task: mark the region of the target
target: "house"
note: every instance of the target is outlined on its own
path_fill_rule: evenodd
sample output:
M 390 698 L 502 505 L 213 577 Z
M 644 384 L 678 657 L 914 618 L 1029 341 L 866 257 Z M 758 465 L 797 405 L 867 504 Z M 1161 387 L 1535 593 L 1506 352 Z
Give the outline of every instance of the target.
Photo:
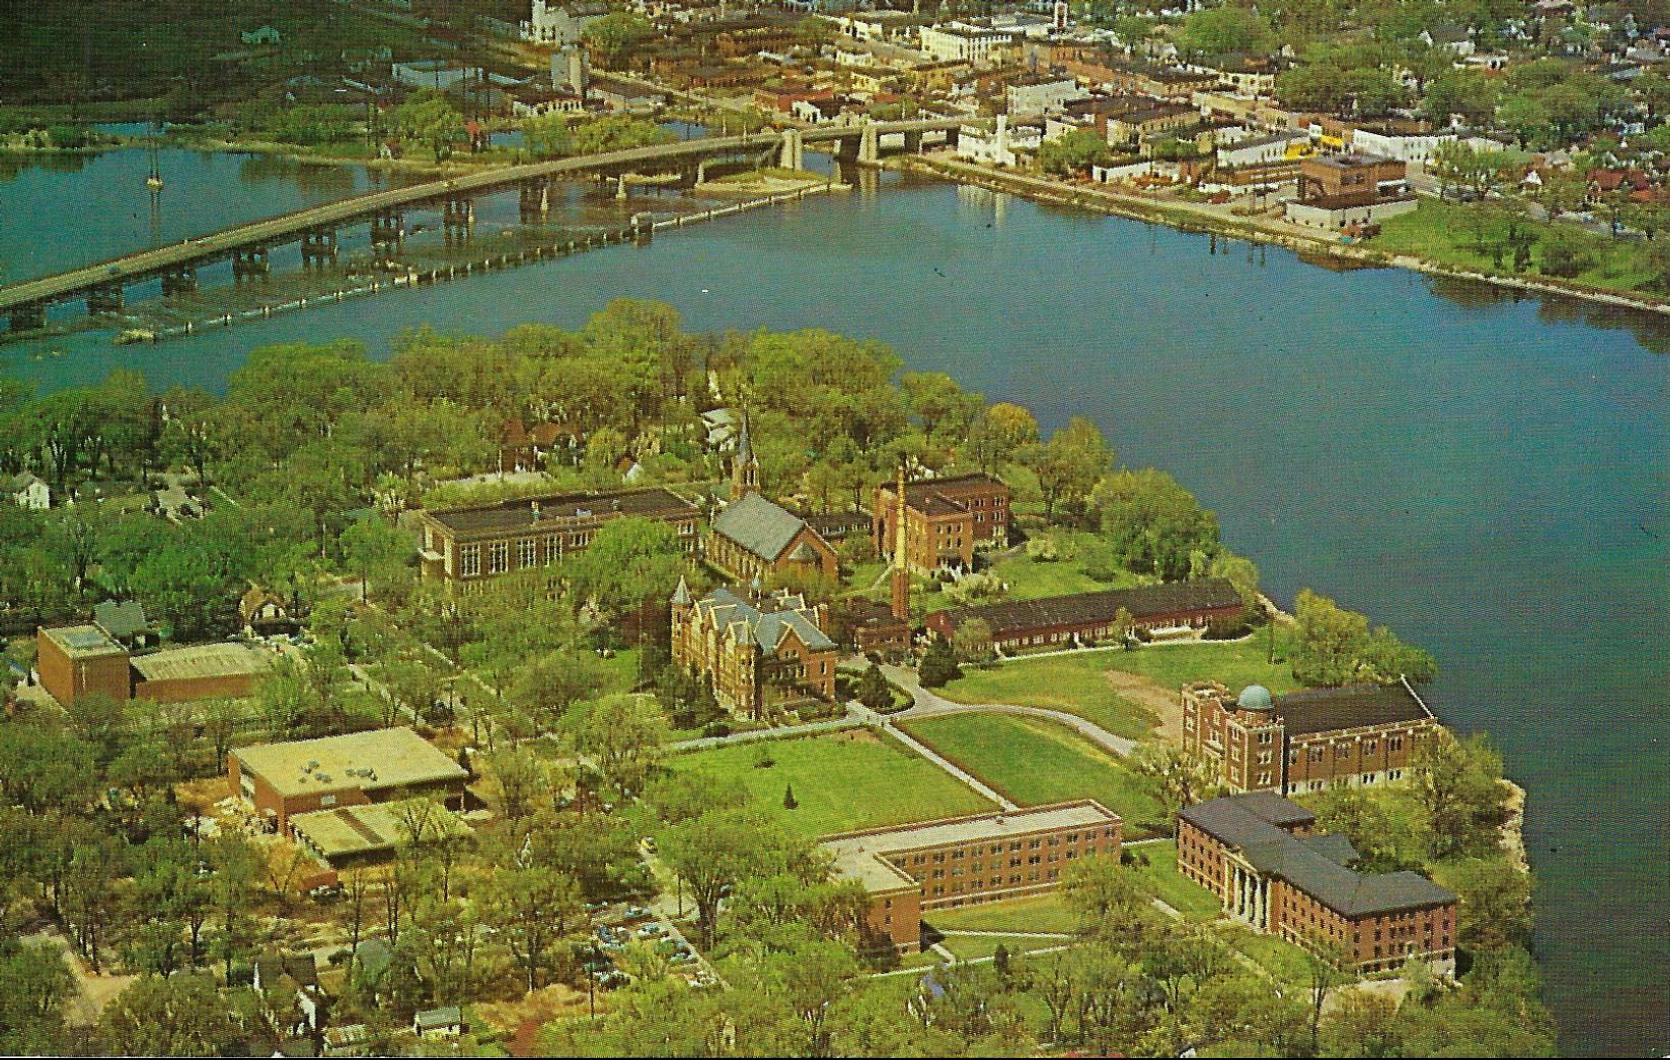
M 918 33 L 918 47 L 933 61 L 961 61 L 985 66 L 1014 46 L 1016 38 L 1014 33 L 962 22 L 953 22 L 945 25 L 921 26 Z
M 22 472 L 3 480 L 5 492 L 17 506 L 33 510 L 42 511 L 49 510 L 51 503 L 51 490 L 47 483 L 32 473 Z
M 926 627 L 949 641 L 968 623 L 981 622 L 989 629 L 994 650 L 1006 652 L 1085 646 L 1118 636 L 1117 621 L 1121 610 L 1129 616 L 1134 630 L 1150 632 L 1205 628 L 1216 622 L 1236 621 L 1245 610 L 1241 599 L 1227 579 L 1211 578 L 1198 580 L 965 607 L 948 608 L 928 615 Z
M 141 602 L 132 599 L 123 601 L 105 601 L 93 606 L 93 624 L 101 629 L 114 640 L 131 650 L 154 646 L 158 638 L 157 630 L 147 617 Z
M 447 1006 L 417 1011 L 413 1017 L 413 1032 L 419 1038 L 425 1040 L 440 1038 L 455 1038 L 466 1032 L 467 1024 L 459 1006 Z
M 292 609 L 293 602 L 271 590 L 252 583 L 250 587 L 240 600 L 238 612 L 247 636 L 293 635 L 299 632 L 302 624 L 300 618 Z
M 1446 23 L 1436 25 L 1422 31 L 1418 38 L 1429 47 L 1445 50 L 1459 58 L 1471 55 L 1476 49 L 1473 30 L 1464 26 Z
M 905 486 L 904 510 L 906 566 L 925 574 L 943 567 L 966 569 L 972 566 L 975 549 L 1008 544 L 1010 489 L 1002 481 L 984 472 L 915 482 Z M 885 483 L 876 488 L 872 509 L 874 513 L 873 538 L 878 554 L 890 557 L 894 554 L 900 506 L 895 483 Z
M 1275 697 L 1260 685 L 1247 686 L 1237 697 L 1217 682 L 1195 682 L 1181 689 L 1183 746 L 1213 763 L 1220 780 L 1233 792 L 1269 791 L 1281 794 L 1306 793 L 1343 785 L 1368 786 L 1402 779 L 1422 741 L 1431 738 L 1441 726 L 1434 712 L 1405 680 L 1389 685 L 1359 684 L 1339 688 L 1302 690 Z
M 360 806 L 421 796 L 436 800 L 449 809 L 462 810 L 469 773 L 453 759 L 408 728 L 391 728 L 321 738 L 236 748 L 228 757 L 228 781 L 232 794 L 251 806 L 278 834 L 288 834 L 291 816 L 345 806 Z
M 862 945 L 871 950 L 890 948 L 900 953 L 920 952 L 923 913 L 1047 893 L 1059 886 L 1061 874 L 1081 857 L 1100 856 L 1119 859 L 1122 836 L 1122 819 L 1095 800 L 1083 800 L 832 835 L 819 842 L 831 858 L 835 879 L 856 882 L 866 892 L 867 904 Z
M 757 720 L 801 704 L 833 702 L 835 694 L 836 645 L 825 632 L 826 608 L 809 606 L 801 596 L 782 590 L 767 592 L 755 586 L 743 591 L 720 588 L 695 601 L 682 578 L 671 600 L 671 654 L 675 663 L 711 679 L 716 701 L 733 713 Z
M 1005 88 L 1007 112 L 1012 116 L 1041 115 L 1059 109 L 1069 101 L 1085 95 L 1073 76 L 1038 74 L 1020 78 L 1010 82 Z
M 294 1022 L 278 1029 L 290 1036 L 301 1036 L 317 1032 L 325 1021 L 328 1000 L 320 984 L 315 956 L 310 954 L 268 954 L 257 957 L 253 962 L 251 985 L 255 991 L 280 998 L 294 998 Z
M 1210 800 L 1182 809 L 1177 817 L 1177 867 L 1182 875 L 1218 895 L 1226 914 L 1258 932 L 1275 935 L 1330 960 L 1338 954 L 1347 968 L 1361 974 L 1395 971 L 1410 959 L 1425 960 L 1440 974 L 1454 974 L 1458 896 L 1420 874 L 1408 871 L 1379 874 L 1361 873 L 1350 867 L 1358 854 L 1347 837 L 1314 833 L 1315 815 L 1298 804 L 1274 794 L 1260 792 Z
M 363 1023 L 327 1027 L 322 1036 L 321 1055 L 351 1057 L 374 1055 L 378 1050 L 375 1038 L 370 1029 Z

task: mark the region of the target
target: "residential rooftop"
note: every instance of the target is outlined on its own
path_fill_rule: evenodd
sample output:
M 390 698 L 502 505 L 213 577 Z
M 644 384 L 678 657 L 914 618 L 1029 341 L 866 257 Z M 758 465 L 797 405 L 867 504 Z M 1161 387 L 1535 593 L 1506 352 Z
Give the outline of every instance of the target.
M 349 789 L 374 790 L 467 779 L 469 775 L 459 764 L 408 728 L 389 728 L 307 740 L 251 746 L 232 751 L 244 770 L 262 778 L 282 797 Z
M 840 834 L 825 838 L 820 845 L 833 854 L 836 875 L 860 881 L 867 890 L 876 891 L 912 886 L 919 882 L 886 860 L 910 852 L 964 843 L 997 840 L 1066 828 L 1109 827 L 1122 823 L 1119 816 L 1092 799 L 1017 810 L 961 817 L 917 824 Z

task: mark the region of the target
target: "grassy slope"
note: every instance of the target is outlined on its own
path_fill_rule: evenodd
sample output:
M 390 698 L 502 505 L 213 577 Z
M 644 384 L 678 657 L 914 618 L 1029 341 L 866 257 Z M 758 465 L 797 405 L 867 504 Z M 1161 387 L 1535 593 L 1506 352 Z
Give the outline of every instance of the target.
M 1160 802 L 1148 791 L 1146 783 L 1115 757 L 1104 752 L 1074 732 L 1056 724 L 999 715 L 951 715 L 907 723 L 909 732 L 1017 803 L 1031 805 L 1081 798 L 1093 798 L 1123 816 L 1127 838 L 1170 833 Z
M 738 778 L 764 807 L 804 835 L 819 836 L 842 831 L 974 813 L 992 809 L 992 805 L 946 773 L 892 741 L 883 742 L 870 734 L 863 732 L 726 747 L 672 757 L 669 763 L 674 769 L 701 771 L 717 776 Z M 785 790 L 791 783 L 799 807 L 793 811 L 782 808 Z M 755 766 L 761 750 L 767 750 L 776 764 L 767 769 Z

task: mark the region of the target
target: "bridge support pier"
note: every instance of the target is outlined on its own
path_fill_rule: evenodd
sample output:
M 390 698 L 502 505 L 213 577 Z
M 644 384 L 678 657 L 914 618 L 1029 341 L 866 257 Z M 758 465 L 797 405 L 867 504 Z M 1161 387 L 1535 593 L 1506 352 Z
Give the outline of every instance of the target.
M 233 259 L 233 271 L 235 281 L 248 277 L 265 277 L 271 272 L 267 246 L 259 246 L 235 251 Z
M 374 246 L 398 245 L 403 241 L 404 233 L 403 214 L 397 210 L 386 210 L 377 214 L 372 220 L 370 232 L 372 242 Z
M 43 328 L 46 323 L 46 315 L 45 306 L 40 304 L 31 304 L 18 307 L 12 310 L 8 317 L 9 328 L 12 333 L 16 333 Z
M 626 200 L 628 197 L 628 187 L 627 174 L 623 173 L 617 176 L 616 181 L 615 198 L 618 200 Z
M 442 218 L 444 226 L 450 229 L 455 228 L 462 228 L 466 229 L 473 226 L 474 217 L 473 200 L 465 198 L 450 198 L 445 201 Z
M 905 152 L 911 154 L 921 154 L 925 135 L 921 132 L 907 132 L 903 134 Z
M 95 288 L 87 295 L 87 308 L 89 313 L 94 314 L 120 311 L 123 307 L 123 289 L 119 283 Z
M 196 268 L 187 266 L 178 269 L 164 275 L 161 281 L 162 292 L 165 297 L 177 294 L 195 292 L 198 288 Z
M 862 127 L 859 142 L 857 158 L 859 164 L 873 166 L 879 164 L 879 136 L 872 122 L 866 121 Z
M 524 223 L 545 217 L 549 213 L 550 186 L 548 180 L 540 179 L 523 184 L 519 190 L 519 212 Z
M 304 234 L 301 246 L 301 254 L 304 267 L 319 265 L 327 261 L 334 263 L 337 258 L 337 238 L 335 230 L 330 228 L 322 228 L 308 231 Z
M 801 132 L 798 128 L 790 127 L 784 131 L 780 154 L 780 166 L 785 169 L 800 170 L 804 168 L 804 142 Z

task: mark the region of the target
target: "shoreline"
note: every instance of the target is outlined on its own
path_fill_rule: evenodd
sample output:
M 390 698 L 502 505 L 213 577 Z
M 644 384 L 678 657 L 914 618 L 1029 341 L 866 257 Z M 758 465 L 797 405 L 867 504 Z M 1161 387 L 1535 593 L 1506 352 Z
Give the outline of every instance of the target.
M 1490 274 L 1447 266 L 1409 255 L 1397 255 L 1342 243 L 1289 226 L 1251 218 L 1231 219 L 1184 202 L 1154 200 L 1097 186 L 1084 187 L 966 162 L 922 156 L 906 156 L 899 169 L 1018 195 L 1034 201 L 1109 214 L 1131 220 L 1163 224 L 1181 231 L 1223 236 L 1288 249 L 1298 254 L 1329 259 L 1322 267 L 1399 269 L 1447 279 L 1471 281 L 1533 295 L 1577 300 L 1661 316 L 1670 316 L 1670 298 L 1603 290 L 1546 279 Z

